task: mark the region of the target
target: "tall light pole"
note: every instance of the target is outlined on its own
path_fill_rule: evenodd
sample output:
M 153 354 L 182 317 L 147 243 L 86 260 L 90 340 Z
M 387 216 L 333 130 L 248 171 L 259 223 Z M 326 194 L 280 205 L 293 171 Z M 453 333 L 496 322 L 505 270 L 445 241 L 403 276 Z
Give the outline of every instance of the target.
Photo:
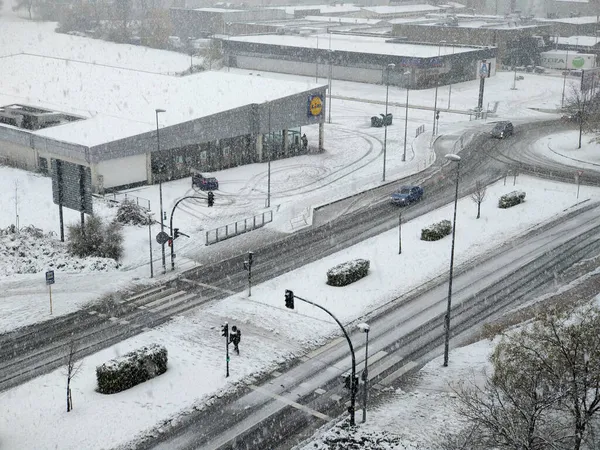
M 319 65 L 318 61 L 319 59 L 319 51 L 318 53 L 319 47 L 319 38 L 317 34 L 316 36 L 316 40 L 317 44 L 316 49 L 317 49 L 316 62 L 316 69 L 315 78 L 315 82 L 318 83 L 318 79 Z
M 387 127 L 388 119 L 387 121 L 388 109 L 389 85 L 389 74 L 391 69 L 392 71 L 395 67 L 395 64 L 391 63 L 386 66 L 386 99 L 385 108 L 384 129 L 384 133 L 383 156 L 383 174 L 382 181 L 385 182 L 386 168 L 386 158 L 387 136 Z
M 331 49 L 331 47 L 328 52 L 329 62 L 329 87 L 328 91 L 329 91 L 328 113 L 328 123 L 331 123 L 331 110 L 332 88 L 332 62 L 333 53 Z
M 435 95 L 434 104 L 433 119 L 432 136 L 435 136 L 436 132 L 436 120 L 438 92 L 439 82 L 439 72 L 436 77 Z M 438 58 L 440 58 L 441 54 L 441 47 L 442 43 L 447 43 L 445 42 L 447 41 L 443 40 L 439 42 L 438 47 Z
M 452 78 L 450 77 L 449 93 L 448 102 L 448 109 L 450 109 L 451 105 L 452 86 Z M 454 55 L 455 49 L 455 45 L 456 41 L 454 40 L 452 43 L 452 55 Z
M 156 119 L 157 143 L 157 156 L 160 162 L 159 169 L 159 187 L 160 209 L 160 214 L 161 232 L 164 232 L 164 218 L 163 207 L 162 184 L 162 179 L 164 172 L 165 165 L 162 161 L 160 154 L 160 147 L 159 126 L 158 117 L 159 113 L 167 112 L 163 109 L 155 109 Z M 166 274 L 166 264 L 165 247 L 165 243 L 161 244 L 162 250 L 162 258 L 163 274 Z
M 405 113 L 404 136 L 403 154 L 402 161 L 406 161 L 407 139 L 407 130 L 408 112 L 409 94 L 409 90 L 410 78 L 406 84 L 406 98 Z M 410 71 L 405 71 L 403 74 L 404 77 L 412 75 Z
M 149 238 L 149 242 L 150 272 L 150 278 L 153 278 L 154 274 L 153 269 L 153 262 L 152 241 L 152 233 L 151 229 L 153 212 L 148 212 L 148 224 Z
M 368 347 L 370 326 L 365 323 L 361 323 L 357 325 L 360 330 L 366 334 L 365 357 L 365 366 L 362 374 L 363 384 L 363 423 L 367 422 L 366 421 L 366 415 L 368 395 Z
M 567 74 L 569 73 L 568 63 L 569 49 L 567 45 L 567 48 L 565 68 L 563 83 L 562 95 L 561 100 L 561 108 L 565 107 L 564 106 L 565 91 Z
M 268 106 L 268 125 L 269 139 L 267 142 L 268 166 L 268 176 L 267 183 L 268 181 L 267 192 L 267 208 L 271 207 L 270 206 L 271 192 L 271 152 L 271 123 L 271 104 L 269 101 Z
M 456 182 L 455 189 L 454 212 L 452 232 L 451 252 L 449 278 L 449 284 L 447 304 L 447 311 L 445 317 L 445 331 L 444 354 L 444 359 L 443 366 L 448 367 L 449 352 L 450 330 L 451 301 L 452 293 L 453 271 L 455 240 L 456 224 L 457 206 L 460 169 L 460 165 L 461 157 L 455 154 L 446 154 L 445 158 L 456 163 Z

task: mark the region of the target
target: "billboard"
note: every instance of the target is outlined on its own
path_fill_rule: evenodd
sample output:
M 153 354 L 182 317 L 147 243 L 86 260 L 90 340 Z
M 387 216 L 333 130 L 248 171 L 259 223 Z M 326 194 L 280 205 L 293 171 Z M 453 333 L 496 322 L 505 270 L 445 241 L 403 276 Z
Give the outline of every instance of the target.
M 323 111 L 323 98 L 319 93 L 314 95 L 309 95 L 308 100 L 308 107 L 307 114 L 309 118 L 314 117 L 318 117 L 322 115 Z
M 55 204 L 71 209 L 88 214 L 93 214 L 92 203 L 92 192 L 91 171 L 89 167 L 84 166 L 56 159 L 51 159 L 51 165 L 53 200 Z
M 596 66 L 596 55 L 592 54 L 586 54 L 571 52 L 564 50 L 554 50 L 540 53 L 541 61 L 541 65 L 546 68 L 557 69 L 571 70 L 586 69 L 590 69 Z

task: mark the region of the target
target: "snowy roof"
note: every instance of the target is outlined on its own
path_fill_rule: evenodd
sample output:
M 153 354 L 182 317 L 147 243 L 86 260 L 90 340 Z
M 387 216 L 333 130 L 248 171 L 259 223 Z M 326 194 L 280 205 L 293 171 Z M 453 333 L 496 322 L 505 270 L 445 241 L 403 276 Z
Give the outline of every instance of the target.
M 306 48 L 317 48 L 320 40 L 320 48 L 329 48 L 329 40 L 331 36 L 331 50 L 350 52 L 425 58 L 438 56 L 438 51 L 442 55 L 472 51 L 480 49 L 475 47 L 458 47 L 421 44 L 401 43 L 385 43 L 389 38 L 384 38 L 365 36 L 328 34 L 301 36 L 291 35 L 259 35 L 231 37 L 230 41 L 248 42 L 284 46 Z
M 571 18 L 547 19 L 537 19 L 540 21 L 560 23 L 575 24 L 585 24 L 598 23 L 598 17 L 594 15 L 594 16 L 573 17 Z
M 239 12 L 246 11 L 244 10 L 237 9 L 219 8 L 211 8 L 208 7 L 204 8 L 196 8 L 193 10 L 198 11 L 211 12 L 220 13 Z
M 572 46 L 576 46 L 591 47 L 597 45 L 599 41 L 599 38 L 594 36 L 572 36 L 568 37 L 558 37 L 558 44 Z M 550 37 L 551 42 L 556 42 L 556 37 Z
M 419 12 L 425 12 L 438 11 L 441 9 L 435 6 L 424 4 L 420 4 L 416 5 L 412 5 L 390 6 L 384 6 L 364 7 L 361 9 L 378 14 L 397 14 Z
M 156 128 L 155 109 L 159 108 L 167 110 L 160 117 L 161 126 L 169 126 L 255 103 L 260 103 L 303 92 L 319 87 L 316 83 L 275 80 L 254 76 L 215 72 L 205 72 L 190 76 L 180 77 L 30 55 L 17 55 L 3 58 L 0 67 L 0 106 L 16 103 L 37 106 L 85 117 L 84 120 L 34 131 L 37 135 L 90 147 L 152 131 Z
M 360 24 L 375 25 L 380 23 L 384 20 L 380 19 L 354 18 L 355 17 L 322 16 L 307 16 L 303 18 L 308 21 L 325 22 L 337 23 L 342 24 Z
M 361 8 L 350 4 L 345 4 L 341 5 L 308 5 L 286 6 L 274 6 L 269 9 L 281 9 L 285 10 L 286 14 L 294 15 L 295 10 L 319 10 L 321 14 L 344 13 L 353 12 L 357 12 L 361 10 Z

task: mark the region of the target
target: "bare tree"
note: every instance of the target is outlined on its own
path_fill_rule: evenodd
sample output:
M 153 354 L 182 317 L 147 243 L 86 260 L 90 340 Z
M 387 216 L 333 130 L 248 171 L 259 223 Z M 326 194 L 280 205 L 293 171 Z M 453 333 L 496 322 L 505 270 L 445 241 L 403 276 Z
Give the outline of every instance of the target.
M 67 358 L 66 372 L 67 380 L 67 412 L 70 412 L 73 408 L 71 389 L 70 385 L 72 380 L 76 377 L 79 372 L 81 368 L 82 362 L 77 360 L 76 356 L 77 350 L 77 346 L 74 340 L 72 340 L 69 345 L 69 352 Z
M 476 181 L 475 190 L 471 195 L 472 201 L 477 204 L 477 219 L 479 219 L 480 215 L 481 203 L 485 200 L 486 196 L 486 186 L 482 181 Z

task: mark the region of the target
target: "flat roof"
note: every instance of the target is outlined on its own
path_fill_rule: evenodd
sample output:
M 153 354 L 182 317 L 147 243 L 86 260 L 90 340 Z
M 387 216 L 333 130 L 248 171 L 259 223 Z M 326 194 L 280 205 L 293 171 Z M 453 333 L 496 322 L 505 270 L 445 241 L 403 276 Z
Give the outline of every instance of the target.
M 331 36 L 331 50 L 338 51 L 375 54 L 425 58 L 438 56 L 438 52 L 442 55 L 480 50 L 482 47 L 444 46 L 408 43 L 386 43 L 390 38 L 384 38 L 365 36 L 330 34 L 317 34 L 308 36 L 288 35 L 269 35 L 233 36 L 228 40 L 233 41 L 257 43 L 290 47 L 313 48 L 329 49 L 329 44 Z
M 260 103 L 308 91 L 323 85 L 305 81 L 296 82 L 262 78 L 258 76 L 234 74 L 223 72 L 204 72 L 188 76 L 173 76 L 105 66 L 76 61 L 22 54 L 3 58 L 0 67 L 0 106 L 16 103 L 56 110 L 86 118 L 79 121 L 35 131 L 31 133 L 61 141 L 90 147 L 152 131 L 156 129 L 155 108 L 166 109 L 160 116 L 160 127 L 170 126 L 208 116 L 254 103 Z
M 553 19 L 536 19 L 536 20 L 544 22 L 564 23 L 571 24 L 583 24 L 598 23 L 598 17 L 594 15 L 595 16 L 587 16 L 567 18 Z
M 319 10 L 323 14 L 344 13 L 353 12 L 357 12 L 361 10 L 361 8 L 353 5 L 354 4 L 343 4 L 339 5 L 307 5 L 285 6 L 273 6 L 268 9 L 281 9 L 285 10 L 286 14 L 294 15 L 295 10 Z
M 335 24 L 362 24 L 375 25 L 380 23 L 384 21 L 384 19 L 374 19 L 360 18 L 350 17 L 328 16 L 307 16 L 303 18 L 307 21 L 323 22 Z
M 558 44 L 565 45 L 574 46 L 578 46 L 591 47 L 597 45 L 600 41 L 600 36 L 597 37 L 593 36 L 572 36 L 568 37 L 558 37 Z M 556 42 L 556 37 L 551 36 L 549 41 Z
M 424 4 L 418 4 L 414 5 L 387 6 L 364 7 L 361 9 L 378 14 L 399 14 L 404 13 L 423 12 L 440 11 L 440 7 Z
M 215 8 L 205 7 L 203 8 L 194 8 L 195 11 L 200 11 L 211 12 L 222 13 L 237 12 L 241 12 L 246 10 L 237 9 L 221 8 Z

